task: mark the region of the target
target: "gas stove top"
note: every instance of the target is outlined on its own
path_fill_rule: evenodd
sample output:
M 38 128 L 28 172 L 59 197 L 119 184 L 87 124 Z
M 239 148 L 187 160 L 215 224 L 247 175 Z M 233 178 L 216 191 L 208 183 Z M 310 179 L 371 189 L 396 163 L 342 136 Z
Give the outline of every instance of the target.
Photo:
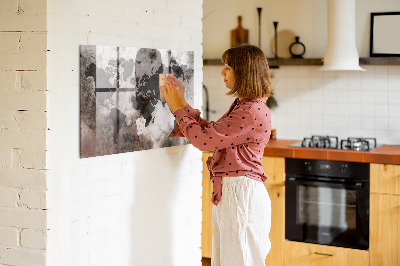
M 349 137 L 350 138 L 339 140 L 338 136 L 322 136 L 314 135 L 310 137 L 305 137 L 302 142 L 297 143 L 288 145 L 294 147 L 313 148 L 336 149 L 345 150 L 366 151 L 370 151 L 382 145 L 377 145 L 376 138 Z

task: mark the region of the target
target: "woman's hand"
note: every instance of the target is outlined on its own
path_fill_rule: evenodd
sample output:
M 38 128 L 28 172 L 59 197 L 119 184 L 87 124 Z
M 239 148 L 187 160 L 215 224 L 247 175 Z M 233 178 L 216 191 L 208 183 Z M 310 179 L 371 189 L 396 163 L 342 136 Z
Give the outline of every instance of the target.
M 185 89 L 181 82 L 177 79 L 172 76 L 172 77 L 169 76 L 167 77 L 172 79 L 170 80 L 174 80 L 178 86 L 179 90 L 178 91 L 178 95 L 180 103 L 180 105 L 184 108 L 186 107 L 187 103 L 185 99 Z
M 168 75 L 164 84 L 165 85 L 161 87 L 161 89 L 164 95 L 166 101 L 172 113 L 179 109 L 184 109 L 187 103 L 184 97 L 184 91 L 185 89 L 182 84 L 179 80 L 169 75 Z
M 177 86 L 178 90 L 178 96 L 180 104 L 183 108 L 187 105 L 187 103 L 185 99 L 185 89 L 181 82 L 176 78 L 172 75 L 174 74 L 168 74 L 167 78 L 166 76 L 167 81 L 170 81 L 172 84 L 173 85 Z

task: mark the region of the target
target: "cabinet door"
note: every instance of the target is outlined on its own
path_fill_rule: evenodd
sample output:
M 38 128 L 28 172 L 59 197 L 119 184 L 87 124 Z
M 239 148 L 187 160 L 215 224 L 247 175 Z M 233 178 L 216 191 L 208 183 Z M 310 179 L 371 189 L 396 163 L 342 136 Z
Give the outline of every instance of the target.
M 369 255 L 368 251 L 336 247 L 312 244 L 289 241 L 285 241 L 285 266 L 355 266 L 365 266 L 369 265 Z
M 280 185 L 284 185 L 285 183 L 285 158 L 281 157 L 276 157 L 264 156 L 261 161 L 263 165 L 263 168 L 268 178 L 267 179 L 265 183 L 267 184 Z
M 400 196 L 393 195 L 371 194 L 370 199 L 370 254 L 371 266 L 385 266 L 400 265 Z
M 212 191 L 212 184 L 210 181 L 210 177 L 208 169 L 206 165 L 206 162 L 209 156 L 212 156 L 212 153 L 208 152 L 204 152 L 202 157 L 203 165 L 203 179 L 202 184 L 203 188 L 202 197 L 202 241 L 201 239 L 202 245 L 202 257 L 211 258 L 212 250 L 212 205 L 211 201 Z
M 272 212 L 271 213 L 271 230 L 269 236 L 271 243 L 271 249 L 266 258 L 266 266 L 272 266 L 283 265 L 284 236 L 285 231 L 284 222 L 285 213 L 284 211 L 285 201 L 285 197 L 284 193 L 285 191 L 284 186 L 277 186 L 265 184 L 271 201 Z
M 396 195 L 400 195 L 400 165 L 380 164 L 370 164 L 370 189 L 371 193 L 379 193 Z

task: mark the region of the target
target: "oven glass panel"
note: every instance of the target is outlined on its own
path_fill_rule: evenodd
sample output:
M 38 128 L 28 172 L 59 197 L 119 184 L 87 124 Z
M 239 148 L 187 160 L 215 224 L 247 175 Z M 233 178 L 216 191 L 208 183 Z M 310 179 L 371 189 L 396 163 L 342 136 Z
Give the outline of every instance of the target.
M 317 187 L 311 186 L 297 186 L 297 201 L 298 205 L 297 210 L 298 211 L 297 220 L 297 224 L 306 224 L 309 226 L 317 226 L 321 228 L 335 228 L 341 230 L 356 229 L 356 191 L 342 188 Z

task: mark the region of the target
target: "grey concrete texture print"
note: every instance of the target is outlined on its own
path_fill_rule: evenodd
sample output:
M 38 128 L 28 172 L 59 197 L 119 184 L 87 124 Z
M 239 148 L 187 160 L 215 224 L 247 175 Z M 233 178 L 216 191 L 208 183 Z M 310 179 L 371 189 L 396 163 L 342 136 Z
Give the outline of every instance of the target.
M 80 156 L 83 158 L 174 146 L 187 144 L 189 142 L 184 138 L 169 138 L 168 136 L 176 123 L 160 92 L 159 85 L 162 80 L 163 74 L 172 74 L 181 81 L 185 88 L 185 96 L 188 103 L 193 105 L 194 87 L 194 51 L 183 51 L 159 49 L 108 46 L 80 45 Z

